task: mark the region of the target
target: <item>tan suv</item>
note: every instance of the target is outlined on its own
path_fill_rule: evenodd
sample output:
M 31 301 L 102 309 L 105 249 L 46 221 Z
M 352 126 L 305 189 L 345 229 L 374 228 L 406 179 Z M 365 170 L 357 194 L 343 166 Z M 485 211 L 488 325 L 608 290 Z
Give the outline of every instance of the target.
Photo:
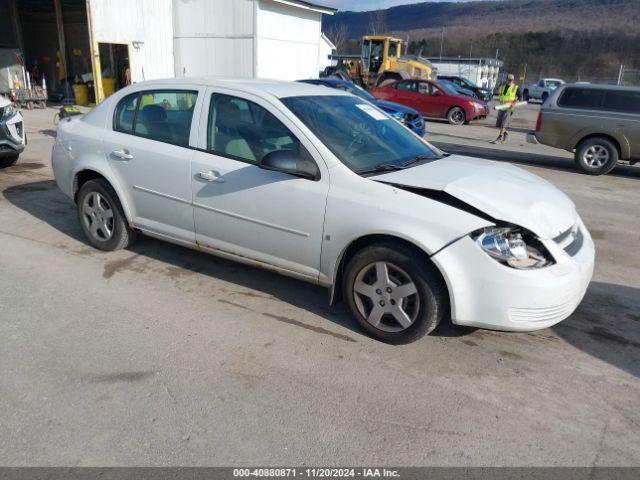
M 640 161 L 640 88 L 583 84 L 568 84 L 558 88 L 542 106 L 537 121 L 535 132 L 530 132 L 527 136 L 528 143 L 538 143 L 575 152 L 575 161 L 578 168 L 583 172 L 594 175 L 606 174 L 612 170 L 620 160 L 634 164 Z

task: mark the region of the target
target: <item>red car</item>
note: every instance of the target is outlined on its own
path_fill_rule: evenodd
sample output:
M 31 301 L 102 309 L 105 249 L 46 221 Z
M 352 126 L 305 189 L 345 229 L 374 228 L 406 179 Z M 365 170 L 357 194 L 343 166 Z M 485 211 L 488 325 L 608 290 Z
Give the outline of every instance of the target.
M 425 117 L 447 119 L 450 124 L 457 125 L 462 125 L 479 118 L 485 118 L 489 113 L 489 108 L 486 102 L 459 94 L 451 86 L 430 80 L 422 80 L 411 79 L 402 80 L 373 89 L 371 92 L 376 98 L 395 102 L 409 106 L 420 112 Z

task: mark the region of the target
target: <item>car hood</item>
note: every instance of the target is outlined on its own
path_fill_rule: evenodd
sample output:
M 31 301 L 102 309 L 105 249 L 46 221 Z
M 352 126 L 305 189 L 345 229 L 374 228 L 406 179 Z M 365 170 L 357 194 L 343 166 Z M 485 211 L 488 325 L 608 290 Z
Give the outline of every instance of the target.
M 392 110 L 398 112 L 405 114 L 418 114 L 418 112 L 414 109 L 394 102 L 382 100 L 376 100 L 374 103 L 376 106 L 386 111 Z
M 495 219 L 521 226 L 533 232 L 542 238 L 553 238 L 566 231 L 577 222 L 577 215 L 574 204 L 568 197 L 549 182 L 520 168 L 507 164 L 461 156 L 452 156 L 406 169 L 369 177 L 376 181 L 418 189 L 441 191 L 450 195 Z

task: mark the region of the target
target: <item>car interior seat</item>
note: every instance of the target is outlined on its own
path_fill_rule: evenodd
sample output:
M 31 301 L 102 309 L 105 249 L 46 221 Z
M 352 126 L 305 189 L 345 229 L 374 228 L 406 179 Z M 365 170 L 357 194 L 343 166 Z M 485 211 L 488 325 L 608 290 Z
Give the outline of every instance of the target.
M 230 101 L 220 101 L 217 106 L 215 126 L 216 128 L 214 140 L 214 151 L 249 160 L 255 161 L 256 158 L 249 144 L 240 132 L 239 128 L 241 113 L 239 107 Z

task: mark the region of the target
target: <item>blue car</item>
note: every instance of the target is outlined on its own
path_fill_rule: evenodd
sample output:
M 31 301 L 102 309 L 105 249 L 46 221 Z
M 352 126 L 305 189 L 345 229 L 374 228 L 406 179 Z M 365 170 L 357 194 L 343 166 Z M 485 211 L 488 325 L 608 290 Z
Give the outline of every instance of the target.
M 370 102 L 394 118 L 398 120 L 419 136 L 424 136 L 425 132 L 425 122 L 422 115 L 417 111 L 409 107 L 394 102 L 379 100 L 363 89 L 355 84 L 351 82 L 335 78 L 322 78 L 316 79 L 299 80 L 299 82 L 324 86 L 344 90 Z

